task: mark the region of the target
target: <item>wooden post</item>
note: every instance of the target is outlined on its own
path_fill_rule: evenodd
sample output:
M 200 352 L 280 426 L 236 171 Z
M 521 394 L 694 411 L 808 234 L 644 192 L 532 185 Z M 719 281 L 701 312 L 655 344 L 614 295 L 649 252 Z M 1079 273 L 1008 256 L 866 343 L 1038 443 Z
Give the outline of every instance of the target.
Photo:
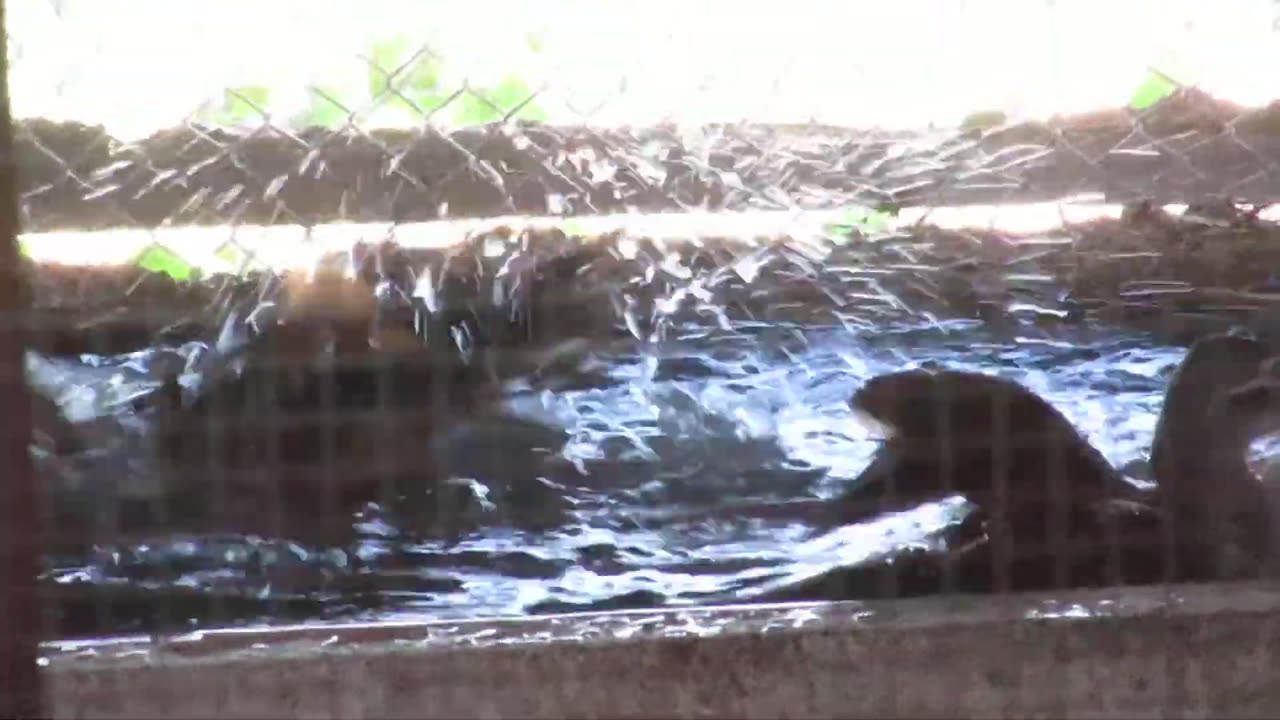
M 25 371 L 27 279 L 21 270 L 18 243 L 18 199 L 8 91 L 7 38 L 0 34 L 0 141 L 0 718 L 31 718 L 43 716 L 41 676 L 36 663 L 42 627 L 36 580 L 40 561 L 40 509 L 37 503 L 36 481 L 29 452 L 31 436 L 30 396 Z M 0 0 L 0 27 L 4 27 L 5 3 Z

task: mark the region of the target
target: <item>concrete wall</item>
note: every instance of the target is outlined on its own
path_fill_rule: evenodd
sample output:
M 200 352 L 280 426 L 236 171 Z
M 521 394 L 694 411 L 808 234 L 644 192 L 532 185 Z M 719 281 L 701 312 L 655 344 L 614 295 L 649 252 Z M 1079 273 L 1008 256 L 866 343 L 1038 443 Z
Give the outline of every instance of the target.
M 1275 717 L 1280 714 L 1280 584 L 1142 589 L 1002 598 L 923 599 L 888 603 L 843 603 L 566 615 L 519 621 L 294 628 L 267 631 L 218 631 L 151 643 L 139 640 L 48 647 L 45 656 L 51 711 L 59 717 L 547 717 L 1052 717 Z

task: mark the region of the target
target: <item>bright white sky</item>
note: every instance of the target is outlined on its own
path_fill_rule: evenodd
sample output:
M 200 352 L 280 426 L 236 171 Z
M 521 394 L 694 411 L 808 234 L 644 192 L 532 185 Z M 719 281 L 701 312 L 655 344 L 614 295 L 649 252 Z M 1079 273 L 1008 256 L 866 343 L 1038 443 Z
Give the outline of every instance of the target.
M 955 122 L 971 110 L 995 107 L 1033 117 L 1124 104 L 1151 63 L 1181 74 L 1219 96 L 1258 105 L 1280 97 L 1280 0 L 797 0 L 751 3 L 734 0 L 359 0 L 11 0 L 5 4 L 14 59 L 11 81 L 15 114 L 81 119 L 132 137 L 174 124 L 224 87 L 249 84 L 271 85 L 280 103 L 272 109 L 286 114 L 303 103 L 305 83 L 360 84 L 367 71 L 358 56 L 375 39 L 398 31 L 431 43 L 446 56 L 445 69 L 483 82 L 514 71 L 535 86 L 544 79 L 553 85 L 543 104 L 554 120 L 579 121 L 571 106 L 583 112 L 612 97 L 592 118 L 597 123 L 697 122 L 745 119 L 891 125 Z M 539 31 L 545 48 L 540 57 L 528 54 L 524 34 Z M 627 80 L 627 93 L 615 96 L 621 78 Z

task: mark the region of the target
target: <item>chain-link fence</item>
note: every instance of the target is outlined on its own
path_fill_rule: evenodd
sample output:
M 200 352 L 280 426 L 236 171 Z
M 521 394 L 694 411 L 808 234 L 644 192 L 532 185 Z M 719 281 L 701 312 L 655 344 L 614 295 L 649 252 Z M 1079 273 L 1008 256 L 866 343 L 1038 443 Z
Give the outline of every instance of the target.
M 1 186 L 22 231 L 2 287 L 9 460 L 0 651 L 19 669 L 5 674 L 7 696 L 38 698 L 32 633 L 48 640 L 266 624 L 532 616 L 568 611 L 1046 591 L 1264 577 L 1272 566 L 1267 444 L 1280 416 L 1275 374 L 1278 230 L 1266 211 L 1280 196 L 1280 104 L 1243 106 L 1153 70 L 1129 106 L 1028 120 L 973 106 L 961 123 L 915 130 L 809 122 L 692 122 L 673 109 L 668 122 L 598 122 L 631 85 L 681 85 L 700 72 L 684 62 L 646 70 L 674 46 L 636 49 L 627 79 L 575 106 L 549 64 L 536 79 L 495 71 L 478 81 L 421 38 L 402 32 L 359 53 L 358 91 L 311 81 L 287 110 L 265 80 L 225 87 L 173 126 L 136 131 L 110 101 L 74 120 L 22 115 L 12 121 L 13 184 Z M 33 47 L 79 11 L 81 40 L 94 37 L 94 5 L 6 3 L 14 88 Z M 1048 227 L 1033 231 L 939 219 L 958 208 L 1056 205 Z M 752 89 L 780 97 L 802 72 Z M 544 52 L 533 35 L 492 44 Z M 193 64 L 180 54 L 150 58 L 146 66 Z M 35 5 L 54 16 L 38 36 Z M 195 91 L 155 86 L 149 98 Z M 101 250 L 119 261 L 88 267 Z

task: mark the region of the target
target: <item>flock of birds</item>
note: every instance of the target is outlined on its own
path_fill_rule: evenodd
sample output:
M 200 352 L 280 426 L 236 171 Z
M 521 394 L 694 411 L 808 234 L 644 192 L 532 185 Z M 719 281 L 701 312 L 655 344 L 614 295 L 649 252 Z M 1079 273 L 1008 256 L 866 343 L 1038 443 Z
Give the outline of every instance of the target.
M 51 499 L 50 550 L 68 552 L 170 532 L 256 535 L 338 547 L 356 539 L 355 517 L 372 503 L 388 507 L 414 505 L 427 526 L 450 525 L 456 504 L 431 456 L 432 440 L 460 419 L 499 413 L 512 380 L 553 383 L 583 371 L 580 361 L 592 347 L 660 337 L 662 328 L 634 320 L 638 294 L 621 293 L 609 280 L 626 261 L 607 242 L 570 248 L 533 231 L 499 238 L 518 247 L 498 268 L 488 267 L 479 241 L 450 251 L 411 251 L 390 243 L 363 245 L 325 260 L 313 274 L 285 278 L 231 304 L 208 340 L 212 351 L 200 359 L 199 386 L 186 388 L 174 373 L 144 402 L 155 426 L 154 458 L 163 478 L 149 496 L 115 500 L 109 523 L 77 503 Z M 1193 345 L 1168 386 L 1152 450 L 1154 487 L 1140 486 L 1116 469 L 1048 402 L 1014 381 L 958 370 L 911 370 L 873 377 L 849 399 L 853 410 L 886 436 L 866 470 L 832 506 L 831 523 L 855 523 L 959 493 L 977 507 L 952 534 L 944 572 L 953 589 L 982 592 L 1247 577 L 1267 571 L 1273 539 L 1264 484 L 1245 462 L 1250 443 L 1280 429 L 1280 365 L 1260 341 L 1232 334 L 1204 337 Z M 50 401 L 36 394 L 39 439 L 57 452 L 76 452 L 82 447 Z

